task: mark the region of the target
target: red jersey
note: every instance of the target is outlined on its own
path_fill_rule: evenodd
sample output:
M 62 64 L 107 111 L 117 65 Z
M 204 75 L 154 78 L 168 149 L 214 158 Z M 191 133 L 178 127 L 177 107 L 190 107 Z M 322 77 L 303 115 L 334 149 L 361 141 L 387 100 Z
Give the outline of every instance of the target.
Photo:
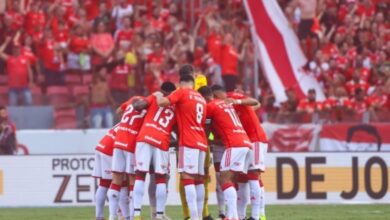
M 87 15 L 87 19 L 90 21 L 95 19 L 99 14 L 99 8 L 100 0 L 85 0 L 84 3 L 84 4 L 86 11 Z
M 88 37 L 73 36 L 70 41 L 69 44 L 69 50 L 73 52 L 78 54 L 79 53 L 83 52 L 89 48 L 90 43 Z
M 118 129 L 118 125 L 120 124 L 117 124 L 107 132 L 103 138 L 99 141 L 99 143 L 95 149 L 100 152 L 109 156 L 112 156 L 113 154 L 113 150 L 115 137 Z
M 351 96 L 355 95 L 355 91 L 357 88 L 361 88 L 364 92 L 366 92 L 369 86 L 364 80 L 361 80 L 357 83 L 356 83 L 352 80 L 351 80 L 347 82 L 346 87 L 346 88 L 348 92 Z
M 247 147 L 251 148 L 252 144 L 249 139 L 233 106 L 229 104 L 226 104 L 224 100 L 215 99 L 211 102 L 207 104 L 207 118 L 210 118 L 212 120 L 211 125 L 212 130 L 215 131 L 222 140 L 223 143 L 226 148 L 239 147 Z
M 133 30 L 131 29 L 129 30 L 118 30 L 115 35 L 115 40 L 118 44 L 119 43 L 122 41 L 131 42 L 133 35 Z
M 126 92 L 129 90 L 128 81 L 128 76 L 130 72 L 130 66 L 126 64 L 122 64 L 124 65 L 119 65 L 114 68 L 112 72 L 110 83 L 110 88 Z
M 132 103 L 134 99 L 140 97 L 134 97 L 125 103 L 128 103 L 124 112 L 121 119 L 115 139 L 114 147 L 122 150 L 134 153 L 135 151 L 136 138 L 143 123 L 144 117 L 146 114 L 146 110 L 136 111 L 131 103 Z
M 367 111 L 367 110 L 369 107 L 369 103 L 367 99 L 361 100 L 362 101 L 356 100 L 355 98 L 351 99 L 350 104 L 351 102 L 351 108 L 357 112 L 355 113 L 362 114 Z
M 240 119 L 244 129 L 246 132 L 252 143 L 253 142 L 264 142 L 264 143 L 268 142 L 268 140 L 265 132 L 263 128 L 261 127 L 259 118 L 258 118 L 254 109 L 250 106 L 238 105 L 234 105 L 234 107 Z M 244 99 L 248 97 L 243 94 L 235 92 L 228 93 L 228 98 L 238 99 Z
M 22 56 L 9 56 L 7 60 L 6 61 L 8 77 L 8 83 L 10 88 L 23 88 L 28 86 L 28 82 L 29 74 L 28 70 L 29 66 L 29 58 L 25 56 L 21 55 Z
M 22 14 L 18 12 L 13 11 L 9 11 L 5 13 L 5 16 L 9 16 L 7 17 L 11 18 L 12 23 L 11 24 L 11 29 L 14 31 L 19 31 L 22 27 L 24 24 L 24 18 L 23 14 Z
M 207 151 L 207 140 L 204 128 L 205 128 L 206 114 L 206 101 L 199 93 L 192 89 L 184 88 L 180 88 L 174 92 L 167 97 L 172 105 L 175 105 L 176 115 L 178 125 L 179 137 L 179 146 L 184 146 L 186 147 L 198 149 L 202 151 Z
M 156 97 L 152 95 L 146 99 L 148 103 L 147 113 L 145 117 L 144 122 L 137 138 L 137 142 L 144 142 L 156 147 L 164 151 L 168 151 L 169 147 L 170 139 L 170 135 L 174 126 L 176 122 L 175 111 L 175 106 L 160 107 L 158 106 Z
M 30 35 L 31 35 L 35 32 L 40 32 L 44 30 L 44 28 L 46 20 L 45 14 L 41 11 L 33 12 L 35 11 L 31 11 L 26 14 L 25 27 L 26 32 Z
M 304 99 L 302 100 L 301 100 L 298 106 L 298 110 L 302 110 L 308 112 L 308 113 L 312 113 L 317 110 L 322 110 L 323 108 L 323 104 L 319 102 L 313 101 L 315 102 L 308 100 L 310 99 Z
M 152 53 L 147 56 L 147 62 L 150 63 L 160 64 L 161 65 L 164 61 L 164 53 L 163 51 L 160 53 Z
M 55 52 L 55 44 L 54 40 L 50 39 L 46 39 L 43 44 L 43 46 L 41 49 L 42 56 L 43 60 L 43 66 L 47 69 L 54 71 L 58 71 L 60 68 L 60 63 L 57 59 Z
M 208 37 L 207 42 L 207 48 L 211 56 L 217 64 L 221 64 L 221 52 L 222 40 L 222 36 L 217 34 L 212 34 Z
M 33 52 L 32 52 L 31 48 L 27 47 L 23 47 L 21 50 L 21 54 L 29 59 L 29 63 L 32 65 L 34 65 L 36 63 L 37 59 L 37 58 Z
M 239 56 L 237 52 L 232 45 L 223 45 L 221 51 L 221 62 L 222 74 L 225 75 L 237 75 L 238 73 L 238 58 Z

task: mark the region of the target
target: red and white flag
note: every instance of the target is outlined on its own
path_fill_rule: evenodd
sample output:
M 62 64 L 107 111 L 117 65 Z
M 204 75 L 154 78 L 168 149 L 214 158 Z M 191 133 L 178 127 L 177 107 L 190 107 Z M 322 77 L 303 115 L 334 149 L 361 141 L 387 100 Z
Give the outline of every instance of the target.
M 320 134 L 320 151 L 390 151 L 390 127 L 386 124 L 381 124 L 344 124 L 324 125 Z
M 263 69 L 273 92 L 275 95 L 277 102 L 282 102 L 286 100 L 285 90 L 291 88 L 295 90 L 299 98 L 304 98 L 307 93 L 310 88 L 316 89 L 318 101 L 323 101 L 325 97 L 319 83 L 316 78 L 309 74 L 302 71 L 302 67 L 306 64 L 307 60 L 302 51 L 297 37 L 276 0 L 245 0 L 244 2 L 248 17 L 253 26 L 253 39 L 255 43 Z
M 286 125 L 282 125 L 270 123 L 263 123 L 262 125 L 266 132 L 269 139 L 269 150 L 273 152 L 299 152 L 316 151 L 317 146 L 318 142 L 319 133 L 321 130 L 321 125 L 307 124 Z

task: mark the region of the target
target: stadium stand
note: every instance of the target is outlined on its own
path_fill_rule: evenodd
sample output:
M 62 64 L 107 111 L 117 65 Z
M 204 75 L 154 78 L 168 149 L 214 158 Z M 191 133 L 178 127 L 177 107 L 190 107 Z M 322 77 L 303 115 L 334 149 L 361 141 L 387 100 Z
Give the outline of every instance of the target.
M 117 102 L 123 101 L 123 96 L 138 94 L 148 94 L 156 90 L 162 81 L 167 80 L 177 83 L 179 66 L 185 63 L 191 63 L 208 78 L 209 84 L 224 82 L 228 87 L 231 83 L 248 94 L 254 95 L 258 90 L 263 107 L 258 112 L 262 120 L 282 123 L 360 121 L 368 120 L 381 122 L 388 121 L 390 85 L 389 4 L 386 0 L 325 0 L 321 1 L 277 0 L 299 39 L 304 52 L 309 61 L 302 69 L 309 74 L 313 74 L 319 81 L 327 98 L 323 103 L 315 100 L 299 100 L 294 93 L 294 88 L 289 89 L 286 102 L 277 103 L 268 83 L 261 69 L 256 73 L 253 67 L 254 53 L 249 24 L 242 1 L 238 0 L 227 1 L 201 0 L 190 1 L 170 0 L 153 1 L 149 0 L 122 0 L 118 1 L 104 0 L 78 1 L 7 0 L 5 11 L 0 11 L 0 42 L 4 54 L 11 55 L 14 48 L 21 48 L 19 56 L 27 57 L 34 75 L 34 85 L 31 89 L 34 105 L 50 105 L 56 108 L 82 104 L 87 101 L 93 77 L 101 67 L 106 67 L 109 74 L 106 78 L 110 85 L 112 94 Z M 0 104 L 8 104 L 8 86 L 13 73 L 7 67 L 7 60 L 0 61 Z M 254 74 L 259 74 L 259 88 L 253 88 Z M 363 88 L 362 97 L 356 97 L 355 93 L 358 88 Z M 111 82 L 119 79 L 122 83 L 118 86 L 111 86 Z M 97 33 L 98 24 L 102 26 L 106 32 Z M 225 51 L 232 51 L 238 56 L 230 56 Z M 111 37 L 114 42 L 114 49 L 110 48 Z M 308 114 L 304 117 L 300 117 L 304 113 Z

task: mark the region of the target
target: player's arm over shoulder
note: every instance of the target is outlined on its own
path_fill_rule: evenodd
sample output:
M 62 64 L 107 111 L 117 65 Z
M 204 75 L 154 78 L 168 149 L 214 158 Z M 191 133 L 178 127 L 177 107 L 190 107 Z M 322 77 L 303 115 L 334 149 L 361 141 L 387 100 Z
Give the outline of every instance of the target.
M 255 99 L 251 97 L 249 97 L 243 94 L 236 92 L 235 92 L 231 94 L 230 93 L 229 98 L 233 99 L 233 104 L 238 105 L 244 105 L 249 106 L 260 107 L 260 102 Z
M 151 95 L 155 96 L 158 106 L 163 107 L 167 107 L 165 106 L 171 105 L 171 102 L 169 98 L 162 96 L 164 95 L 160 92 L 156 92 Z
M 138 111 L 140 111 L 149 107 L 150 104 L 155 100 L 155 96 L 151 95 L 147 97 L 148 98 L 136 100 L 133 104 L 134 109 Z

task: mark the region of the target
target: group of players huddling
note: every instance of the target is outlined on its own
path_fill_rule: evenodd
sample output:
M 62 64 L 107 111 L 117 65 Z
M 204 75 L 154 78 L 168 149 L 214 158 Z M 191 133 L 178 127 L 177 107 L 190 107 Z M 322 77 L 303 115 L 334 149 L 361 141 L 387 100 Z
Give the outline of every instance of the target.
M 165 207 L 168 193 L 167 184 L 169 177 L 169 149 L 171 138 L 171 134 L 175 128 L 178 137 L 177 164 L 180 175 L 183 208 L 188 210 L 185 218 L 193 220 L 212 219 L 207 210 L 208 194 L 207 188 L 209 155 L 211 150 L 217 181 L 217 197 L 220 219 L 235 220 L 248 219 L 265 220 L 264 203 L 264 188 L 259 175 L 265 170 L 264 159 L 267 149 L 267 138 L 254 111 L 259 104 L 257 100 L 238 92 L 226 92 L 223 87 L 215 85 L 211 87 L 203 86 L 195 91 L 194 68 L 190 65 L 184 65 L 180 70 L 180 78 L 179 89 L 169 82 L 163 82 L 161 90 L 147 97 L 136 96 L 123 103 L 118 111 L 122 113 L 121 121 L 107 132 L 96 148 L 95 168 L 93 176 L 100 179 L 99 186 L 96 193 L 96 219 L 104 219 L 103 214 L 104 204 L 107 197 L 109 202 L 109 212 L 110 220 L 117 218 L 119 209 L 123 219 L 141 219 L 141 208 L 145 186 L 145 177 L 148 172 L 151 178 L 149 191 L 152 219 L 169 219 L 165 215 Z M 251 203 L 251 216 L 246 219 L 246 206 Z M 211 121 L 206 126 L 206 119 Z

